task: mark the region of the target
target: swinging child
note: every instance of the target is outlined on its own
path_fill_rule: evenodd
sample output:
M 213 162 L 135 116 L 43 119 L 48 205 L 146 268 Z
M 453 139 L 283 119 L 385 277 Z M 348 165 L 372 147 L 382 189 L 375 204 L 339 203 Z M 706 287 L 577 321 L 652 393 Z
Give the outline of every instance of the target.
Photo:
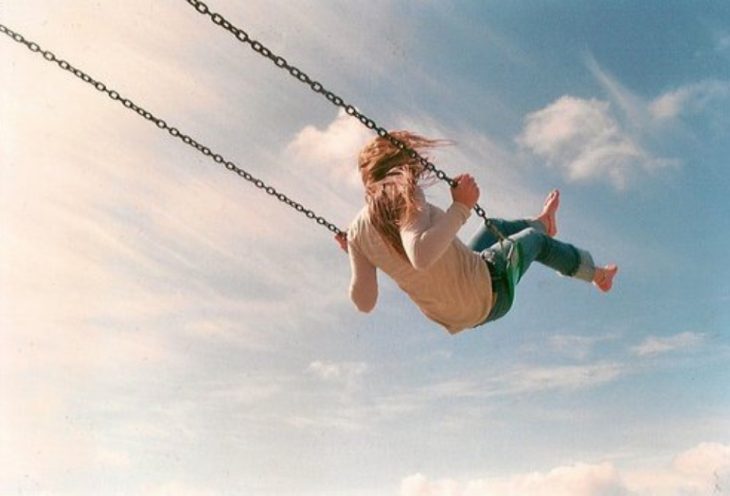
M 593 283 L 600 291 L 609 292 L 618 269 L 616 265 L 596 267 L 589 252 L 556 239 L 556 214 L 559 204 L 559 193 L 556 189 L 548 195 L 541 213 L 536 218 L 510 221 L 495 218 L 490 220 L 508 239 L 502 244 L 484 225 L 467 246 L 456 236 L 479 199 L 480 191 L 473 177 L 465 173 L 454 178 L 456 184 L 451 191 L 453 202 L 445 212 L 426 201 L 421 184 L 428 174 L 421 163 L 385 138 L 379 136 L 362 149 L 358 163 L 365 191 L 366 204 L 351 224 L 347 233 L 334 238 L 349 255 L 352 273 L 349 296 L 360 311 L 369 312 L 374 308 L 378 297 L 377 268 L 389 275 L 428 318 L 443 326 L 452 334 L 503 317 L 511 307 L 515 282 L 508 277 L 510 249 L 517 246 L 521 259 L 517 269 L 517 281 L 533 261 L 537 261 L 565 275 Z M 419 152 L 440 145 L 441 141 L 428 139 L 407 131 L 389 133 L 408 148 Z

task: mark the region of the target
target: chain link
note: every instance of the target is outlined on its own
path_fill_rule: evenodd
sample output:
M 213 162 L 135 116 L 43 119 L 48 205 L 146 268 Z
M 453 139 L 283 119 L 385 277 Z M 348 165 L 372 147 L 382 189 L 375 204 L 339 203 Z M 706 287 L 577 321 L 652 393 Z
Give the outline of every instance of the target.
M 423 165 L 425 170 L 433 174 L 440 180 L 444 181 L 451 187 L 456 186 L 456 181 L 434 165 L 431 161 L 419 154 L 417 150 L 411 149 L 370 118 L 361 112 L 357 108 L 326 88 L 319 82 L 311 79 L 304 71 L 288 63 L 286 59 L 276 54 L 259 41 L 252 39 L 248 33 L 233 24 L 220 14 L 211 11 L 207 4 L 200 0 L 184 0 L 189 4 L 200 14 L 209 16 L 213 23 L 224 28 L 232 34 L 241 42 L 247 44 L 256 52 L 264 57 L 269 59 L 278 67 L 287 71 L 292 77 L 309 86 L 312 91 L 322 95 L 335 106 L 343 109 L 347 114 L 356 118 L 366 127 L 372 130 L 380 136 L 389 140 L 396 148 L 406 151 L 412 158 L 417 160 Z M 474 210 L 478 217 L 482 218 L 487 228 L 502 242 L 506 239 L 503 233 L 491 222 L 483 208 L 476 203 Z
M 28 40 L 22 35 L 1 24 L 0 25 L 0 33 L 6 35 L 16 42 L 24 45 L 34 53 L 40 53 L 45 60 L 55 63 L 62 69 L 69 72 L 97 90 L 106 94 L 113 100 L 119 102 L 126 108 L 135 112 L 145 119 L 154 123 L 159 129 L 167 131 L 171 136 L 194 148 L 218 164 L 223 164 L 226 169 L 236 174 L 256 187 L 285 204 L 293 208 L 318 224 L 325 227 L 331 232 L 339 235 L 344 233 L 337 226 L 277 190 L 225 158 L 210 149 L 166 122 L 109 87 L 102 82 L 95 79 L 49 51 L 44 49 L 36 43 Z M 197 10 L 202 13 L 209 10 L 204 6 Z

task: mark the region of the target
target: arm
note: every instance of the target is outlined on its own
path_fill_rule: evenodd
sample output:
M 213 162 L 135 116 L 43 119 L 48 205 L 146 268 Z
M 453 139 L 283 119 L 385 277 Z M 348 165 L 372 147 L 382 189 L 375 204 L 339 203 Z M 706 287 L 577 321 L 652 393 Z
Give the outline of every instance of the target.
M 457 176 L 457 185 L 452 191 L 453 203 L 441 217 L 431 224 L 429 209 L 422 190 L 417 187 L 416 192 L 417 213 L 401 229 L 401 239 L 407 256 L 413 267 L 418 270 L 426 269 L 438 260 L 451 244 L 461 226 L 466 222 L 479 195 L 479 190 L 471 176 Z
M 458 231 L 468 218 L 470 214 L 469 208 L 455 201 L 435 223 L 431 224 L 429 210 L 420 192 L 419 204 L 422 200 L 424 205 L 419 205 L 418 212 L 414 219 L 400 230 L 401 238 L 405 252 L 412 266 L 418 270 L 427 269 L 440 258 L 452 242 Z
M 352 275 L 350 287 L 350 298 L 359 310 L 366 313 L 370 312 L 376 305 L 378 294 L 378 290 L 376 268 L 353 243 L 349 243 L 348 250 L 351 267 Z

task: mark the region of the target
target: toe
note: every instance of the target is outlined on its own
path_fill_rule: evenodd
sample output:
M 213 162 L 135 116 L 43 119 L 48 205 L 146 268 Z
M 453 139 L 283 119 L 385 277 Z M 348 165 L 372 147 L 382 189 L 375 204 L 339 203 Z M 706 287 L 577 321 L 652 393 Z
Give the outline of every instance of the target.
M 559 200 L 559 190 L 555 189 L 548 194 L 544 203 L 544 208 L 546 212 L 554 212 L 557 208 Z

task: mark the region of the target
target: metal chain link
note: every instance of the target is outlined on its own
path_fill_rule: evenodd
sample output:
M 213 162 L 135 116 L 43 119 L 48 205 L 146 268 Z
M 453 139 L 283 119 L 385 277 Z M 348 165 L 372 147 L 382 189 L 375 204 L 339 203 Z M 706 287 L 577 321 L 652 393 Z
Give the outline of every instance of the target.
M 113 100 L 117 101 L 126 108 L 135 112 L 145 119 L 154 123 L 159 129 L 167 131 L 171 136 L 194 148 L 207 157 L 231 171 L 261 190 L 304 215 L 318 224 L 325 227 L 331 232 L 339 235 L 344 233 L 338 227 L 323 217 L 318 215 L 279 191 L 222 156 L 179 130 L 109 87 L 104 83 L 91 77 L 83 71 L 75 67 L 68 62 L 59 58 L 49 50 L 45 50 L 35 42 L 28 40 L 22 35 L 1 24 L 0 25 L 0 33 L 6 35 L 16 42 L 25 45 L 30 51 L 41 54 L 46 61 L 56 63 L 60 68 L 69 72 L 83 81 L 91 85 L 97 90 L 106 94 Z
M 431 172 L 440 180 L 447 182 L 451 188 L 456 186 L 456 181 L 448 176 L 445 172 L 436 167 L 432 162 L 407 146 L 370 118 L 361 112 L 353 105 L 348 103 L 342 98 L 326 88 L 318 81 L 314 80 L 302 70 L 291 64 L 283 57 L 273 52 L 262 43 L 252 38 L 247 32 L 233 24 L 220 14 L 212 11 L 202 0 L 184 0 L 189 4 L 200 14 L 209 16 L 212 22 L 228 31 L 239 41 L 248 45 L 256 52 L 262 56 L 269 59 L 279 68 L 285 70 L 294 78 L 300 82 L 309 86 L 311 90 L 323 96 L 334 105 L 345 110 L 347 114 L 356 118 L 366 127 L 375 132 L 379 136 L 387 139 L 397 148 L 406 152 L 411 158 L 419 161 L 426 171 Z M 502 242 L 506 239 L 503 233 L 488 219 L 486 211 L 477 203 L 473 209 L 479 217 L 483 219 L 486 227 Z

